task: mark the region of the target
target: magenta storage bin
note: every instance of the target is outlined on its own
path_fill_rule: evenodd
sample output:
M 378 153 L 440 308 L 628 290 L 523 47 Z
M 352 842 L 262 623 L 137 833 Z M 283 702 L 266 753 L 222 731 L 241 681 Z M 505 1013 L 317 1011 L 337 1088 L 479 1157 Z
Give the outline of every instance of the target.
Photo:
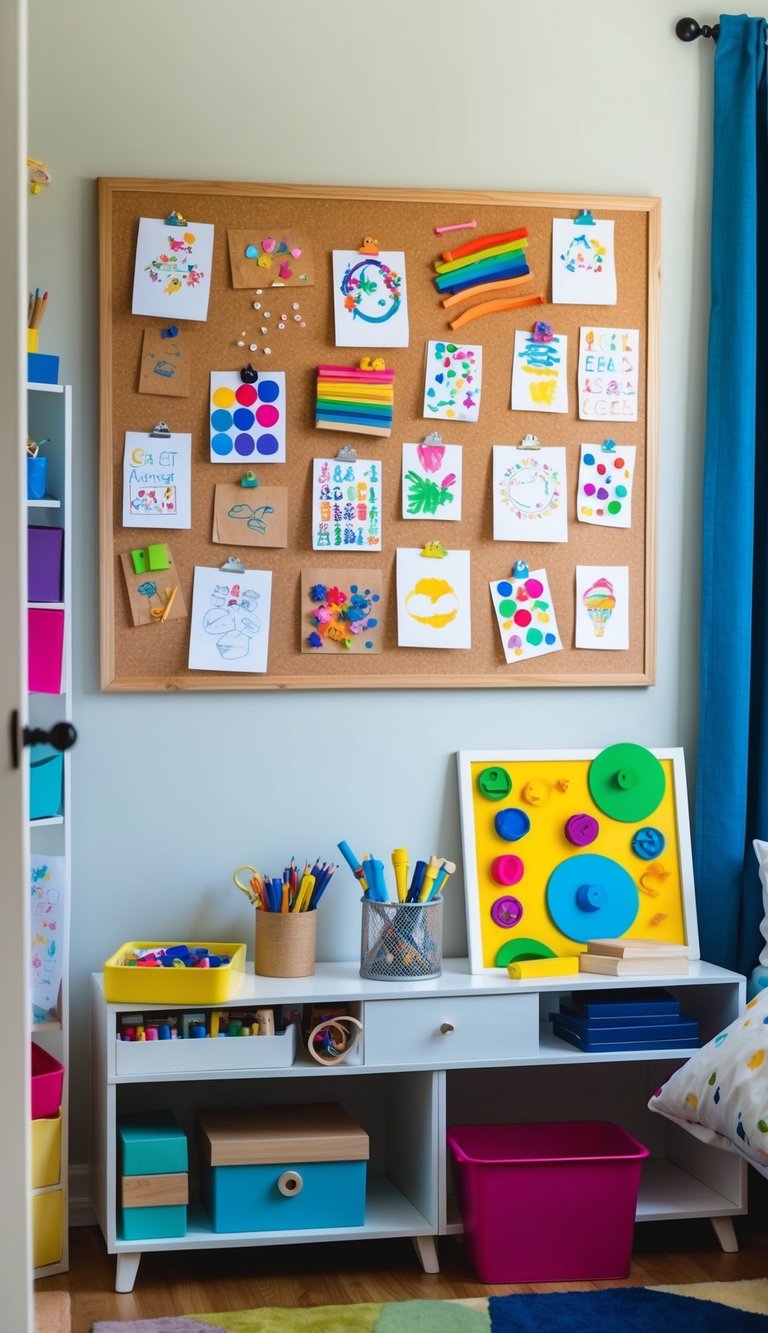
M 518 1283 L 625 1278 L 630 1270 L 637 1198 L 643 1161 L 649 1150 L 615 1123 L 598 1121 L 450 1126 L 446 1137 L 453 1154 L 468 1255 L 483 1283 Z
M 31 1119 L 39 1119 L 58 1115 L 62 1102 L 64 1066 L 37 1043 L 31 1042 Z

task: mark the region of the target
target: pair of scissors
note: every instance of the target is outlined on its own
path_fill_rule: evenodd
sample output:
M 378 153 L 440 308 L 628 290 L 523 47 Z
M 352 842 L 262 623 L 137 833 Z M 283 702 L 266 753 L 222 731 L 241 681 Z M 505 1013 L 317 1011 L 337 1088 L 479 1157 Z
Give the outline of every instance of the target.
M 233 875 L 233 880 L 237 888 L 245 894 L 253 905 L 262 906 L 264 901 L 262 891 L 263 883 L 259 872 L 249 865 L 242 865 L 236 869 Z M 244 871 L 251 871 L 251 878 L 248 887 L 237 877 Z

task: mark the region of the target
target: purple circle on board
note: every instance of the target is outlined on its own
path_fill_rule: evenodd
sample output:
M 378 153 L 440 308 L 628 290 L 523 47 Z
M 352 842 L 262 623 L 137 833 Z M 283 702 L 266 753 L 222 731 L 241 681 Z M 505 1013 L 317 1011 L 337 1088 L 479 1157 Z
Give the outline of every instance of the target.
M 599 830 L 599 824 L 596 818 L 588 814 L 580 813 L 570 816 L 565 825 L 565 836 L 573 846 L 588 846 L 596 840 Z
M 600 487 L 597 492 L 597 497 L 599 500 L 603 500 L 607 499 L 609 495 L 609 491 L 604 487 Z
M 513 634 L 509 637 L 507 646 L 512 649 L 516 649 L 522 647 L 522 640 L 520 636 L 516 634 Z
M 279 448 L 279 443 L 276 437 L 269 433 L 265 433 L 258 438 L 257 445 L 258 453 L 263 456 L 269 456 L 278 452 Z
M 524 873 L 524 863 L 520 857 L 512 854 L 505 854 L 495 858 L 491 866 L 491 874 L 494 880 L 503 887 L 510 887 L 520 882 Z
M 235 440 L 235 451 L 242 457 L 250 456 L 254 451 L 255 445 L 253 437 L 248 434 L 244 433 L 238 435 Z
M 512 896 L 505 896 L 496 900 L 491 907 L 491 916 L 495 924 L 504 929 L 508 929 L 516 926 L 523 916 L 523 907 L 519 900 Z

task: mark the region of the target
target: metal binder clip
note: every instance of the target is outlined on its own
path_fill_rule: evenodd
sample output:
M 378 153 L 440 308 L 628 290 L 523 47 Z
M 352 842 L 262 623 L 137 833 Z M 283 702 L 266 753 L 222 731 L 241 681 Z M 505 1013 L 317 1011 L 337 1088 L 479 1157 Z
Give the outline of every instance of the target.
M 519 560 L 514 563 L 511 573 L 513 578 L 518 579 L 527 579 L 529 576 L 529 568 L 525 561 Z
M 523 450 L 539 450 L 541 447 L 539 440 L 535 435 L 529 432 L 521 441 L 517 448 Z
M 245 573 L 245 568 L 241 560 L 235 556 L 231 556 L 218 567 L 222 572 L 238 573 Z
M 150 438 L 171 438 L 171 432 L 166 422 L 161 421 L 155 424 L 155 425 L 150 433 Z
M 189 222 L 177 211 L 175 210 L 165 218 L 165 225 L 175 227 L 187 227 Z
M 347 444 L 341 447 L 335 457 L 337 461 L 348 462 L 357 462 L 357 454 L 355 449 L 351 445 Z
M 433 431 L 425 436 L 423 443 L 426 445 L 440 445 L 443 443 L 442 436 L 438 431 Z
M 443 558 L 447 556 L 448 552 L 438 541 L 433 541 L 426 544 L 420 553 L 422 557 L 435 558 Z
M 574 220 L 574 223 L 578 225 L 594 225 L 594 219 L 591 211 L 583 208 L 578 214 Z

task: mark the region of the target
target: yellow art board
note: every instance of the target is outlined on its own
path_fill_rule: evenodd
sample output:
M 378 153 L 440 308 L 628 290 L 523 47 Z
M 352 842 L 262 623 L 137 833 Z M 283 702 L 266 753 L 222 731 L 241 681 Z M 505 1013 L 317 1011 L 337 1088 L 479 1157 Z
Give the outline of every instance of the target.
M 699 950 L 683 750 L 652 750 L 624 744 L 601 751 L 505 751 L 459 752 L 458 758 L 470 971 L 476 973 L 506 969 L 509 963 L 537 957 L 568 957 L 583 952 L 588 938 L 649 938 L 688 945 L 690 959 L 699 958 Z M 599 789 L 600 801 L 627 814 L 619 778 L 632 782 L 632 776 L 610 769 L 613 752 L 623 757 L 637 753 L 641 775 L 648 770 L 651 809 L 638 818 L 618 818 L 596 803 L 590 788 L 590 766 L 598 759 L 597 775 L 608 761 L 607 796 Z M 516 837 L 500 836 L 497 819 L 501 814 L 501 828 L 509 834 L 503 820 L 511 820 Z M 661 835 L 664 848 L 655 854 L 648 828 Z M 573 837 L 589 839 L 581 845 L 568 839 L 567 827 Z M 632 848 L 637 834 L 645 856 Z

